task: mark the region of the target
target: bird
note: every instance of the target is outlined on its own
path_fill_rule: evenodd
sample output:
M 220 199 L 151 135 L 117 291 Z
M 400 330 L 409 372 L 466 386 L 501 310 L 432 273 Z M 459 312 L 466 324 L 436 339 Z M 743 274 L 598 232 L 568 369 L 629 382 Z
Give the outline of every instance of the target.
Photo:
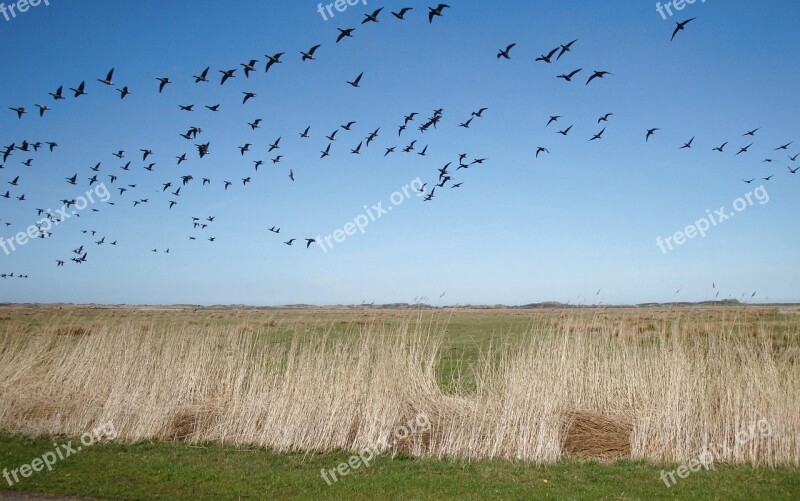
M 567 129 L 561 130 L 557 132 L 557 133 L 562 135 L 566 137 L 571 129 L 572 129 L 574 125 L 570 125 Z
M 74 97 L 77 98 L 83 95 L 88 95 L 85 91 L 85 81 L 84 81 L 76 88 L 78 89 L 72 88 L 69 89 L 74 93 Z
M 250 151 L 250 147 L 253 145 L 249 143 L 246 143 L 246 144 L 240 147 L 239 147 L 241 155 L 243 156 L 245 153 Z
M 792 168 L 787 166 L 787 168 L 791 174 L 796 174 L 800 168 L 800 167 L 793 169 Z
M 66 99 L 63 96 L 63 86 L 61 86 L 53 93 L 49 93 L 50 97 L 51 95 L 55 101 L 62 100 Z
M 597 78 L 604 78 L 606 74 L 607 75 L 614 75 L 607 71 L 594 71 L 593 75 L 590 76 L 586 83 L 587 86 L 592 81 Z
M 52 109 L 45 105 L 35 104 L 35 106 L 39 109 L 39 113 L 40 117 L 43 117 L 45 112 L 50 110 Z
M 793 144 L 793 142 L 791 142 L 784 145 L 778 147 L 774 149 L 774 151 L 787 150 L 789 149 L 787 148 Z
M 360 82 L 363 76 L 363 72 L 356 77 L 354 81 L 348 81 L 347 83 L 353 87 L 355 88 L 359 88 L 360 86 Z
M 677 24 L 677 25 L 672 35 L 671 41 L 674 41 L 674 39 L 679 32 L 685 30 L 685 26 L 697 18 L 691 18 L 684 21 L 675 23 Z
M 693 140 L 694 142 L 695 137 L 692 137 L 688 142 L 683 145 L 680 149 L 688 149 L 692 148 Z
M 172 83 L 170 79 L 166 77 L 159 77 L 155 79 L 160 82 L 159 87 L 159 93 L 162 93 L 164 89 L 167 85 Z
M 770 176 L 762 178 L 765 181 L 770 181 L 774 176 L 775 175 L 770 175 Z
M 221 81 L 221 85 L 224 85 L 227 80 L 231 78 L 235 78 L 235 72 L 238 70 L 234 69 L 230 69 L 232 70 L 220 70 L 218 71 L 222 74 Z
M 725 147 L 730 142 L 726 142 L 721 145 L 713 149 L 712 151 L 716 151 L 721 153 L 725 152 L 723 151 Z
M 556 122 L 561 118 L 563 118 L 560 116 L 550 116 L 547 124 L 546 127 L 550 125 L 551 123 Z
M 351 121 L 346 124 L 340 126 L 343 130 L 350 131 L 351 129 L 357 122 L 353 121 Z
M 546 63 L 552 64 L 551 58 L 552 60 L 552 58 L 559 49 L 561 47 L 557 47 L 554 49 L 546 55 L 541 55 L 534 60 L 537 61 L 542 61 Z
M 386 148 L 386 151 L 384 155 L 384 158 L 390 154 L 390 153 L 394 153 L 396 149 L 396 147 L 388 147 L 390 148 Z
M 606 129 L 607 128 L 603 128 L 600 132 L 594 135 L 589 141 L 592 141 L 602 139 L 602 136 Z
M 354 29 L 346 29 L 336 28 L 338 29 L 340 33 L 337 38 L 336 43 L 339 43 L 342 39 L 347 38 L 347 37 L 352 38 L 352 33 L 356 30 Z
M 289 241 L 285 242 L 283 243 L 288 246 L 292 246 L 297 239 L 290 239 Z
M 482 118 L 483 113 L 489 109 L 485 107 L 484 107 L 475 112 L 472 112 L 471 116 L 479 118 Z
M 305 139 L 309 138 L 310 126 L 308 126 L 304 131 L 300 133 L 300 137 Z
M 205 107 L 209 110 L 213 112 L 218 112 L 220 107 L 220 104 L 215 104 L 217 105 L 205 105 Z
M 360 151 L 363 144 L 363 142 L 360 142 L 356 148 L 351 150 L 351 153 L 354 154 L 360 154 Z
M 282 61 L 280 61 L 280 58 L 285 54 L 282 52 L 272 55 L 268 55 L 264 56 L 267 57 L 268 61 L 267 60 L 265 72 L 268 72 L 271 67 L 276 64 L 282 64 Z
M 244 104 L 249 100 L 258 96 L 256 94 L 252 92 L 243 92 L 244 97 L 243 100 L 242 104 Z
M 315 45 L 307 52 L 301 52 L 302 56 L 302 61 L 313 60 L 315 60 L 314 53 L 318 50 L 321 45 Z
M 501 49 L 499 50 L 497 55 L 497 59 L 504 58 L 507 60 L 511 60 L 510 53 L 511 49 L 513 49 L 516 45 L 516 43 L 512 43 L 507 46 L 505 50 Z
M 193 112 L 194 110 L 194 105 L 179 105 L 180 111 Z
M 199 77 L 198 75 L 193 76 L 194 79 L 195 77 L 195 83 L 208 82 L 208 81 L 207 77 L 211 67 L 207 67 L 200 73 Z
M 259 118 L 248 124 L 251 128 L 253 130 L 255 130 L 259 128 L 260 126 L 260 124 L 263 120 Z
M 749 131 L 743 134 L 743 137 L 748 136 L 750 136 L 754 137 L 756 132 L 757 132 L 761 129 L 760 128 L 756 128 L 756 129 Z
M 743 153 L 744 153 L 748 152 L 749 148 L 753 146 L 753 143 L 751 143 L 751 144 L 740 149 L 740 151 L 734 156 L 737 156 Z
M 68 184 L 75 185 L 77 181 L 77 174 L 75 174 L 75 175 L 69 178 L 66 178 L 68 183 Z
M 288 176 L 293 183 L 295 180 L 293 172 L 294 171 L 290 169 Z
M 15 108 L 8 108 L 11 110 L 17 113 L 19 119 L 21 119 L 24 114 L 26 114 L 26 111 L 24 107 L 19 107 Z
M 240 64 L 244 71 L 246 78 L 249 78 L 249 74 L 256 71 L 255 67 L 258 61 L 256 60 L 250 60 L 248 63 L 244 64 Z
M 557 57 L 557 60 L 561 60 L 559 59 L 566 53 L 571 51 L 571 48 L 573 44 L 577 42 L 577 39 L 572 41 L 565 45 L 561 45 L 560 49 L 562 49 Z
M 384 8 L 382 7 L 369 14 L 365 14 L 365 17 L 361 24 L 365 24 L 369 22 L 375 22 L 375 23 L 379 22 L 378 19 L 379 14 L 381 13 Z
M 615 115 L 612 113 L 607 113 L 599 118 L 597 123 L 606 122 L 608 121 L 609 117 Z
M 659 128 L 651 128 L 653 129 L 648 129 L 646 135 L 646 142 L 648 142 L 650 137 L 654 135 L 655 133 L 656 132 L 660 130 Z
M 576 70 L 575 70 L 568 74 L 566 74 L 558 75 L 557 78 L 561 78 L 568 82 L 571 82 L 573 77 L 583 69 L 581 68 Z
M 539 159 L 538 158 L 541 153 L 545 153 L 550 154 L 549 150 L 547 148 L 543 147 L 539 146 L 541 147 L 538 147 L 536 152 L 535 154 L 535 158 Z
M 105 78 L 106 79 L 98 79 L 98 82 L 102 83 L 107 86 L 113 86 L 113 82 L 112 77 L 113 79 L 114 68 L 112 68 L 107 74 Z
M 400 20 L 405 20 L 405 15 L 414 8 L 406 7 L 402 9 L 398 12 L 391 12 L 394 17 Z
M 755 181 L 755 179 L 745 180 L 743 179 L 741 180 L 747 184 L 750 184 Z
M 326 149 L 321 152 L 322 154 L 321 159 L 326 157 L 330 156 L 330 154 L 331 144 L 329 144 Z
M 440 4 L 435 8 L 429 8 L 429 13 L 428 15 L 429 19 L 429 23 L 432 23 L 434 17 L 443 17 L 443 9 L 451 7 L 446 4 Z
M 270 145 L 268 152 L 268 153 L 280 148 L 279 143 L 280 145 L 281 137 L 279 137 L 274 143 Z
M 471 118 L 463 123 L 459 124 L 459 127 L 466 128 L 468 129 L 469 128 L 472 121 L 473 121 L 474 117 Z
M 123 99 L 128 95 L 130 94 L 130 92 L 127 86 L 125 86 L 121 89 L 117 89 L 117 91 L 121 94 L 120 98 Z

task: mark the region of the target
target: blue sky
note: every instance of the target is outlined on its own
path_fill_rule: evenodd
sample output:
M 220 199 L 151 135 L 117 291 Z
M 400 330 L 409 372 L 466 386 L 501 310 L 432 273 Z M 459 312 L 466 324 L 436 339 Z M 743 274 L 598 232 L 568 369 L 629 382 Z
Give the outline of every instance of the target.
M 0 236 L 8 240 L 38 220 L 36 208 L 53 209 L 89 189 L 90 166 L 102 161 L 99 177 L 110 188 L 135 183 L 130 191 L 58 225 L 50 238 L 32 241 L 0 259 L 0 273 L 28 274 L 29 279 L 0 279 L 0 301 L 39 302 L 243 304 L 264 305 L 410 302 L 424 296 L 433 304 L 522 304 L 542 301 L 624 303 L 746 297 L 755 301 L 799 301 L 798 226 L 800 175 L 789 174 L 790 156 L 800 152 L 797 97 L 800 9 L 795 2 L 710 1 L 689 5 L 672 19 L 663 20 L 652 2 L 450 1 L 444 16 L 428 23 L 426 12 L 433 2 L 369 0 L 323 21 L 315 2 L 102 1 L 51 0 L 8 21 L 0 16 L 0 42 L 4 48 L 0 93 L 0 144 L 56 140 L 56 152 L 14 152 L 0 171 L 0 192 L 11 191 L 12 199 L 0 198 Z M 438 188 L 433 202 L 414 196 L 328 252 L 303 240 L 333 233 L 416 179 L 435 185 L 439 168 L 449 162 L 459 189 Z M 733 201 L 763 185 L 769 197 L 665 255 L 656 243 Z M 47 92 L 75 86 L 86 79 L 88 95 L 53 103 Z M 573 51 L 549 66 L 533 58 L 575 38 Z M 351 132 L 340 130 L 329 158 L 319 159 L 326 135 L 349 121 L 357 121 Z M 422 134 L 414 127 L 440 107 L 445 111 L 440 125 Z M 196 178 L 176 197 L 161 192 L 163 182 L 178 185 L 183 174 Z M 429 154 L 383 153 L 390 147 L 404 148 L 414 139 Z M 285 52 L 284 62 L 264 74 L 265 53 Z M 380 136 L 358 156 L 349 151 L 380 126 Z M 461 152 L 487 163 L 455 171 Z M 246 80 L 239 64 L 258 58 L 258 71 Z M 396 130 L 411 111 L 421 114 L 400 138 Z M 218 70 L 239 68 L 236 78 L 220 87 Z M 300 62 L 300 52 L 321 43 L 316 61 Z M 193 143 L 211 141 L 211 155 L 199 160 Z M 192 229 L 192 217 L 216 217 L 206 230 Z M 379 23 L 361 24 L 364 14 L 384 6 Z M 179 138 L 191 125 L 204 129 L 196 142 Z M 86 264 L 68 261 L 81 244 L 89 251 Z M 490 109 L 465 129 L 457 126 L 483 106 Z M 191 77 L 210 65 L 210 83 L 196 84 Z M 670 43 L 675 22 L 697 17 Z M 355 28 L 354 37 L 335 44 L 338 28 Z M 614 75 L 584 85 L 593 70 L 608 70 Z M 402 23 L 389 14 L 405 5 L 414 8 Z M 515 42 L 510 61 L 496 59 L 497 50 Z M 96 82 L 114 66 L 114 88 Z M 572 84 L 555 76 L 583 68 Z M 47 104 L 53 109 L 40 119 L 33 104 Z M 157 76 L 174 81 L 159 95 Z M 114 89 L 123 85 L 133 92 L 123 101 Z M 268 145 L 281 136 L 281 150 L 267 154 Z M 345 83 L 364 71 L 360 89 Z M 155 156 L 143 163 L 139 149 L 152 149 Z M 264 121 L 257 131 L 246 125 L 257 117 Z M 244 157 L 237 148 L 247 142 L 254 146 Z M 190 160 L 177 167 L 175 157 L 184 152 Z M 21 121 L 9 107 L 29 110 Z M 245 90 L 259 95 L 242 106 Z M 587 141 L 605 125 L 603 140 Z M 560 121 L 545 128 L 550 115 L 562 115 Z M 645 130 L 661 128 L 646 144 Z M 103 236 L 119 245 L 94 245 Z M 694 135 L 693 149 L 678 149 Z M 575 125 L 566 138 L 555 131 Z M 605 124 L 596 123 L 605 113 L 614 113 Z M 729 141 L 722 155 L 711 149 Z M 551 152 L 534 158 L 539 145 Z M 64 179 L 78 173 L 77 187 Z M 734 154 L 752 141 L 748 154 Z M 760 127 L 753 139 L 741 134 Z M 298 137 L 310 125 L 310 139 Z M 192 114 L 178 109 L 194 103 Z M 796 140 L 786 151 L 773 149 Z M 123 161 L 111 155 L 125 149 Z M 203 107 L 219 104 L 217 114 Z M 223 180 L 235 182 L 226 193 Z M 19 175 L 18 187 L 6 184 Z M 155 161 L 153 173 L 142 167 Z M 257 158 L 266 164 L 255 172 Z

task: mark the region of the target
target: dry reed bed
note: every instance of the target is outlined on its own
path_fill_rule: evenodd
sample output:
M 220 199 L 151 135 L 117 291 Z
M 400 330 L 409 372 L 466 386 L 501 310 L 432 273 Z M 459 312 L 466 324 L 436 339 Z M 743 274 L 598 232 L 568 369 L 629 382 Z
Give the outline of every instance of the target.
M 392 436 L 394 428 L 425 412 L 433 426 L 400 443 L 397 448 L 414 455 L 471 459 L 502 458 L 547 463 L 567 457 L 629 458 L 681 463 L 697 457 L 708 444 L 727 444 L 719 461 L 763 465 L 800 465 L 800 349 L 797 335 L 783 337 L 777 347 L 771 331 L 714 327 L 718 324 L 646 323 L 641 334 L 628 318 L 624 323 L 600 316 L 591 319 L 566 314 L 558 325 L 529 332 L 524 341 L 484 351 L 476 363 L 462 364 L 460 371 L 477 389 L 446 394 L 437 383 L 437 369 L 444 340 L 444 327 L 421 319 L 391 329 L 376 323 L 354 326 L 345 336 L 297 334 L 290 342 L 271 342 L 268 324 L 211 329 L 184 321 L 168 325 L 132 319 L 122 326 L 95 324 L 89 329 L 52 325 L 32 337 L 11 327 L 0 333 L 0 433 L 77 435 L 111 421 L 123 440 L 179 440 L 265 446 L 278 451 L 360 450 Z M 735 446 L 735 434 L 765 418 L 773 435 Z

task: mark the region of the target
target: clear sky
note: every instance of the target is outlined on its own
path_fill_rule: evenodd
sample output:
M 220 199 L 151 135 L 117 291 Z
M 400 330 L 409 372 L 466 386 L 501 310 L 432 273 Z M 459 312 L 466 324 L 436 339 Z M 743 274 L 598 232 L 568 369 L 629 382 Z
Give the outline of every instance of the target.
M 56 141 L 56 151 L 13 151 L 0 172 L 0 217 L 0 235 L 7 241 L 41 219 L 36 209 L 55 209 L 90 189 L 89 178 L 96 174 L 111 192 L 110 204 L 98 202 L 9 254 L 0 251 L 0 272 L 30 277 L 0 279 L 0 301 L 39 302 L 243 304 L 264 305 L 410 302 L 426 296 L 431 304 L 523 304 L 542 301 L 614 303 L 735 298 L 753 301 L 800 301 L 799 173 L 789 157 L 799 153 L 800 5 L 793 1 L 698 0 L 665 21 L 651 1 L 581 2 L 508 1 L 484 2 L 451 0 L 443 16 L 427 22 L 428 3 L 414 0 L 357 3 L 325 21 L 312 1 L 263 2 L 53 0 L 1 21 L 0 144 Z M 305 239 L 326 236 L 390 203 L 398 191 L 403 202 L 326 252 L 316 244 L 307 249 Z M 726 215 L 748 192 L 753 203 L 700 236 L 675 245 L 675 234 L 724 206 Z M 403 187 L 420 178 L 428 194 L 448 161 L 451 180 L 428 203 Z M 572 51 L 550 65 L 533 59 L 575 39 Z M 357 124 L 337 133 L 329 158 L 319 159 L 329 134 L 351 120 Z M 421 133 L 416 129 L 439 108 L 444 110 L 438 126 Z M 487 161 L 457 171 L 460 153 Z M 285 52 L 281 63 L 264 72 L 265 54 Z M 258 58 L 257 71 L 246 79 L 239 64 Z M 397 129 L 411 112 L 420 113 L 400 138 Z M 677 20 L 697 17 L 670 42 Z M 317 44 L 316 61 L 301 62 L 300 53 Z M 85 80 L 87 95 L 76 98 L 67 89 Z M 220 87 L 220 69 L 235 69 L 237 76 Z M 376 23 L 361 24 L 364 15 L 385 6 Z M 336 44 L 337 28 L 355 28 L 353 36 Z M 195 141 L 179 137 L 193 125 L 203 130 Z M 210 142 L 210 155 L 200 160 L 194 144 Z M 89 255 L 83 264 L 70 261 L 81 244 Z M 193 77 L 209 65 L 209 83 L 195 84 Z M 672 237 L 673 251 L 662 252 L 656 238 Z M 489 108 L 467 128 L 457 126 L 483 107 Z M 55 102 L 47 95 L 63 84 L 66 100 Z M 215 218 L 206 229 L 193 228 L 192 218 Z M 413 7 L 402 23 L 390 14 L 404 6 Z M 177 196 L 171 195 L 186 174 L 195 177 Z M 614 74 L 585 85 L 595 69 Z M 555 76 L 582 68 L 571 84 Z M 114 86 L 98 83 L 113 66 Z M 495 57 L 512 42 L 511 61 Z M 157 76 L 173 81 L 159 95 Z M 346 84 L 363 71 L 360 89 Z M 20 119 L 9 109 L 22 106 L 29 112 Z M 35 103 L 53 108 L 40 119 Z M 365 138 L 379 127 L 379 135 L 367 148 Z M 132 92 L 122 101 L 117 90 L 125 86 Z M 243 91 L 258 95 L 242 105 Z M 155 153 L 144 163 L 140 148 Z M 416 139 L 414 153 L 400 151 Z M 185 152 L 188 159 L 178 167 L 176 157 Z M 360 156 L 349 153 L 364 140 Z M 646 130 L 660 128 L 646 143 Z M 259 130 L 246 124 L 261 117 Z M 605 126 L 601 140 L 588 141 Z M 281 148 L 267 152 L 279 136 Z M 117 187 L 136 186 L 120 196 Z M 547 128 L 550 115 L 563 116 Z M 679 149 L 694 136 L 691 149 Z M 711 151 L 726 141 L 723 153 Z M 77 173 L 76 186 L 65 181 Z M 265 161 L 256 173 L 253 161 Z M 309 139 L 299 136 L 310 125 Z

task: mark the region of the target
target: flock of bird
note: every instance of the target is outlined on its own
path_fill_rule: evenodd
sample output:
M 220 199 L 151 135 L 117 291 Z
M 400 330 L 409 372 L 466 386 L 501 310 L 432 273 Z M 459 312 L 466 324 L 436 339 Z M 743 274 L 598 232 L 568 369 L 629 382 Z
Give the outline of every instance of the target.
M 207 177 L 196 180 L 191 172 L 158 182 L 158 190 L 152 191 L 129 180 L 130 171 L 141 161 L 141 169 L 152 174 L 171 157 L 173 167 L 190 163 L 189 147 L 181 148 L 177 154 L 159 157 L 152 148 L 135 148 L 113 152 L 114 161 L 122 163 L 117 170 L 108 170 L 105 159 L 92 162 L 86 173 L 77 172 L 65 178 L 66 185 L 92 187 L 107 180 L 115 192 L 115 201 L 106 202 L 111 207 L 126 201 L 135 208 L 150 204 L 152 198 L 168 211 L 178 206 L 186 190 L 218 185 L 226 192 L 235 186 L 248 187 L 267 161 L 274 166 L 283 163 L 288 146 L 284 136 L 279 136 L 259 149 L 250 138 L 237 147 L 239 157 L 248 159 L 255 173 L 236 179 L 213 180 Z M 339 153 L 335 145 L 345 138 L 356 145 L 348 149 L 350 155 L 361 155 L 381 138 L 386 138 L 379 151 L 383 158 L 397 153 L 427 157 L 430 143 L 422 144 L 425 134 L 438 129 L 444 122 L 444 109 L 435 109 L 428 115 L 413 112 L 405 114 L 391 133 L 384 134 L 382 127 L 368 128 L 363 138 L 353 137 L 358 121 L 347 119 L 329 133 L 318 133 L 311 124 L 294 134 L 294 146 L 320 137 L 319 153 L 321 161 Z M 232 79 L 250 80 L 260 74 L 271 74 L 288 60 L 287 52 L 274 52 L 264 56 L 263 60 L 249 59 L 235 67 L 221 68 L 213 72 L 209 65 L 187 79 L 197 85 L 211 85 L 213 76 L 221 89 Z M 50 104 L 36 103 L 37 116 L 44 118 L 60 101 L 85 99 L 88 95 L 102 89 L 114 89 L 121 101 L 138 96 L 129 85 L 117 85 L 113 68 L 96 80 L 99 89 L 90 88 L 85 80 L 73 87 L 60 86 L 50 94 Z M 425 183 L 420 189 L 424 202 L 431 202 L 444 189 L 460 189 L 464 183 L 454 177 L 457 172 L 485 164 L 489 160 L 461 153 L 435 172 L 436 182 Z M 42 150 L 54 154 L 58 148 L 56 141 L 15 141 L 3 148 L 1 168 L 31 168 L 37 160 L 34 155 Z M 79 265 L 87 262 L 90 247 L 116 247 L 119 241 L 107 235 L 98 235 L 96 230 L 82 230 L 82 234 L 91 239 L 54 261 L 57 268 L 72 263 Z M 531 57 L 534 64 L 551 65 L 568 61 L 572 53 L 580 47 L 578 38 L 546 50 L 537 57 Z M 212 139 L 204 139 L 203 127 L 192 126 L 175 133 L 187 143 L 192 144 L 198 158 L 203 159 L 213 154 Z M 218 238 L 211 234 L 215 216 L 191 218 L 189 240 L 215 242 Z M 571 68 L 554 76 L 569 85 L 582 73 L 587 85 L 615 74 L 605 70 L 585 72 L 583 68 Z M 0 197 L 27 203 L 26 195 L 22 190 L 25 171 L 4 181 L 9 188 Z M 548 116 L 544 128 L 564 137 L 571 136 L 577 124 L 565 122 L 563 115 Z M 317 241 L 313 238 L 288 237 L 279 225 L 272 225 L 266 232 L 275 236 L 285 247 L 304 242 L 307 250 Z M 190 103 L 180 105 L 173 111 L 189 116 L 202 110 L 206 113 L 222 112 L 221 104 L 198 105 Z M 601 141 L 615 114 L 610 111 L 599 116 L 596 131 L 587 136 L 587 142 Z M 315 44 L 307 50 L 298 51 L 296 57 L 302 65 L 323 57 L 323 44 Z M 338 28 L 330 42 L 335 46 L 357 36 L 358 28 Z M 170 76 L 154 77 L 152 93 L 166 94 L 174 83 Z M 456 125 L 467 130 L 489 110 L 480 106 Z M 520 50 L 515 42 L 498 49 L 497 60 L 511 60 Z M 365 15 L 360 25 L 381 24 L 383 7 Z M 51 210 L 36 208 L 37 218 L 46 217 L 56 225 L 64 220 Z M 69 217 L 80 217 L 71 194 L 60 201 L 63 207 L 71 211 Z M 447 4 L 429 7 L 428 22 L 445 15 Z M 391 13 L 398 22 L 405 22 L 414 8 L 407 7 Z M 361 71 L 351 80 L 343 82 L 357 90 L 364 83 L 365 72 Z M 789 149 L 793 141 L 776 147 L 773 152 L 785 152 L 791 162 L 796 162 L 800 154 L 790 155 Z M 549 146 L 538 146 L 530 152 L 534 162 L 551 151 Z M 651 126 L 644 131 L 644 142 L 649 143 L 657 138 L 660 128 Z M 257 92 L 243 91 L 241 104 L 245 106 L 258 98 Z M 677 23 L 672 36 L 673 41 L 695 18 Z M 264 118 L 256 118 L 245 123 L 252 133 L 261 128 Z M 9 108 L 21 121 L 29 112 L 23 105 Z M 747 154 L 753 146 L 752 141 L 739 147 L 736 156 Z M 54 234 L 39 224 L 39 238 L 50 238 Z M 684 150 L 697 148 L 693 137 L 678 148 Z M 286 177 L 291 184 L 298 180 L 298 174 L 290 168 Z M 726 141 L 712 150 L 718 153 L 728 153 Z M 170 254 L 170 248 L 149 248 L 152 253 Z M 395 142 L 412 133 L 412 126 L 416 128 L 416 136 L 401 143 Z M 27 278 L 27 275 L 8 273 L 0 278 Z M 745 132 L 744 137 L 755 138 L 760 129 Z M 778 158 L 765 158 L 762 163 L 772 164 L 778 162 Z M 257 152 L 265 150 L 268 158 L 257 158 Z M 16 157 L 23 157 L 16 166 L 11 164 Z M 773 174 L 760 178 L 767 182 L 773 178 Z M 91 212 L 100 212 L 101 208 L 93 205 Z M 799 168 L 789 168 L 789 173 L 796 174 Z M 8 228 L 13 223 L 0 219 Z M 749 185 L 754 179 L 742 179 Z
M 93 162 L 84 178 L 79 172 L 64 179 L 69 186 L 82 185 L 85 178 L 88 188 L 107 181 L 116 191 L 116 201 L 146 188 L 125 180 L 126 173 L 134 169 L 135 154 L 141 153 L 142 169 L 153 174 L 157 169 L 156 153 L 149 148 L 140 148 L 134 154 L 122 149 L 112 153 L 113 158 L 123 163 L 116 172 L 104 173 L 103 161 Z M 89 249 L 92 245 L 113 247 L 119 244 L 106 236 L 98 237 L 96 230 L 82 230 L 83 234 L 96 239 L 71 250 L 73 258 L 61 257 L 55 260 L 56 267 L 63 267 L 69 262 L 80 264 L 88 262 Z M 437 129 L 444 118 L 444 109 L 435 109 L 427 119 L 421 121 L 419 112 L 405 114 L 396 132 L 399 139 L 415 123 L 420 134 Z M 165 204 L 169 211 L 179 204 L 182 190 L 187 190 L 195 179 L 190 172 L 175 179 L 162 182 L 158 192 L 166 197 Z M 47 142 L 23 140 L 4 147 L 0 169 L 5 168 L 9 159 L 20 152 L 28 153 L 46 149 L 53 153 L 59 145 L 51 140 Z M 349 119 L 328 134 L 321 134 L 326 142 L 320 151 L 320 160 L 335 155 L 334 145 L 344 134 L 353 132 L 357 122 Z M 220 87 L 238 76 L 240 70 L 246 80 L 261 72 L 258 59 L 251 59 L 235 68 L 218 70 Z M 384 158 L 395 153 L 415 154 L 420 157 L 428 156 L 429 145 L 419 145 L 421 137 L 402 144 L 384 146 L 382 152 Z M 198 156 L 201 160 L 212 153 L 212 141 L 197 142 L 203 133 L 202 127 L 193 126 L 177 134 L 187 141 L 193 142 Z M 426 202 L 435 199 L 437 188 L 444 188 L 450 182 L 452 189 L 460 188 L 464 183 L 455 182 L 449 169 L 452 163 L 438 170 L 438 182 L 428 191 L 424 191 L 428 184 L 420 188 Z M 80 211 L 74 210 L 76 198 L 65 198 L 60 201 L 64 208 L 72 211 L 64 217 L 49 209 L 36 209 L 37 218 L 45 217 L 56 226 L 69 217 L 81 217 Z M 60 86 L 49 94 L 54 104 L 69 98 L 76 100 L 89 95 L 90 88 L 85 80 L 74 87 L 67 87 L 72 96 L 65 95 L 65 85 Z M 101 88 L 116 88 L 121 101 L 135 95 L 129 85 L 118 86 L 115 82 L 116 69 L 112 68 L 102 77 L 96 79 Z M 349 150 L 351 155 L 360 155 L 381 136 L 381 127 L 376 127 L 355 146 Z M 280 164 L 284 158 L 282 136 L 267 144 L 266 150 L 272 165 Z M 263 72 L 268 74 L 285 61 L 286 52 L 277 52 L 264 56 Z M 25 193 L 12 195 L 11 191 L 21 188 L 20 179 L 25 174 L 16 176 L 8 183 L 11 187 L 2 197 L 26 202 Z M 459 154 L 457 170 L 466 169 L 486 162 L 486 158 L 471 158 L 466 154 Z M 195 84 L 211 84 L 212 68 L 208 66 L 191 76 Z M 299 51 L 300 62 L 316 61 L 322 44 L 316 44 L 306 51 Z M 193 217 L 191 226 L 193 231 L 202 232 L 208 229 L 215 218 L 210 216 L 204 219 Z M 239 183 L 245 188 L 254 181 L 254 175 L 248 175 L 238 181 L 227 179 L 220 181 L 224 191 Z M 168 76 L 160 76 L 155 78 L 157 93 L 163 95 L 174 81 Z M 356 28 L 339 28 L 334 44 L 338 44 L 347 38 L 353 38 Z M 365 14 L 361 24 L 379 23 L 384 8 Z M 448 5 L 440 4 L 429 9 L 429 24 L 437 17 L 443 17 Z M 237 148 L 241 157 L 254 155 L 257 146 L 247 141 Z M 482 118 L 488 108 L 480 108 L 459 126 L 469 128 L 473 120 Z M 313 136 L 311 124 L 297 134 L 300 141 L 311 140 Z M 134 208 L 150 203 L 151 196 L 133 198 L 130 202 Z M 405 21 L 412 8 L 408 7 L 391 14 L 400 21 Z M 189 161 L 189 153 L 183 152 L 173 157 L 177 166 Z M 196 111 L 196 104 L 180 104 L 177 112 L 192 113 Z M 54 110 L 50 106 L 36 103 L 39 118 Z M 258 97 L 256 92 L 244 91 L 242 101 L 242 106 Z M 50 238 L 54 234 L 38 222 L 39 238 Z M 264 120 L 257 118 L 246 123 L 251 131 L 259 129 Z M 28 113 L 24 106 L 10 108 L 20 120 Z M 365 73 L 361 73 L 346 84 L 358 89 Z M 265 163 L 265 159 L 251 159 L 255 174 Z M 211 113 L 221 112 L 220 103 L 202 106 Z M 200 184 L 204 187 L 215 183 L 211 178 L 203 177 Z M 153 248 L 149 252 L 170 254 L 170 248 L 161 249 Z M 287 176 L 290 182 L 296 182 L 295 170 L 290 169 Z M 290 238 L 282 243 L 293 247 L 300 239 Z M 21 165 L 32 168 L 35 159 L 29 157 Z M 305 248 L 309 249 L 316 239 L 305 238 Z M 281 229 L 274 226 L 268 232 L 277 235 L 281 234 Z M 218 237 L 208 236 L 201 239 L 214 243 Z M 190 241 L 200 240 L 196 232 L 188 237 Z M 113 208 L 118 202 L 110 201 L 105 203 Z M 91 212 L 101 212 L 101 208 L 93 206 Z

